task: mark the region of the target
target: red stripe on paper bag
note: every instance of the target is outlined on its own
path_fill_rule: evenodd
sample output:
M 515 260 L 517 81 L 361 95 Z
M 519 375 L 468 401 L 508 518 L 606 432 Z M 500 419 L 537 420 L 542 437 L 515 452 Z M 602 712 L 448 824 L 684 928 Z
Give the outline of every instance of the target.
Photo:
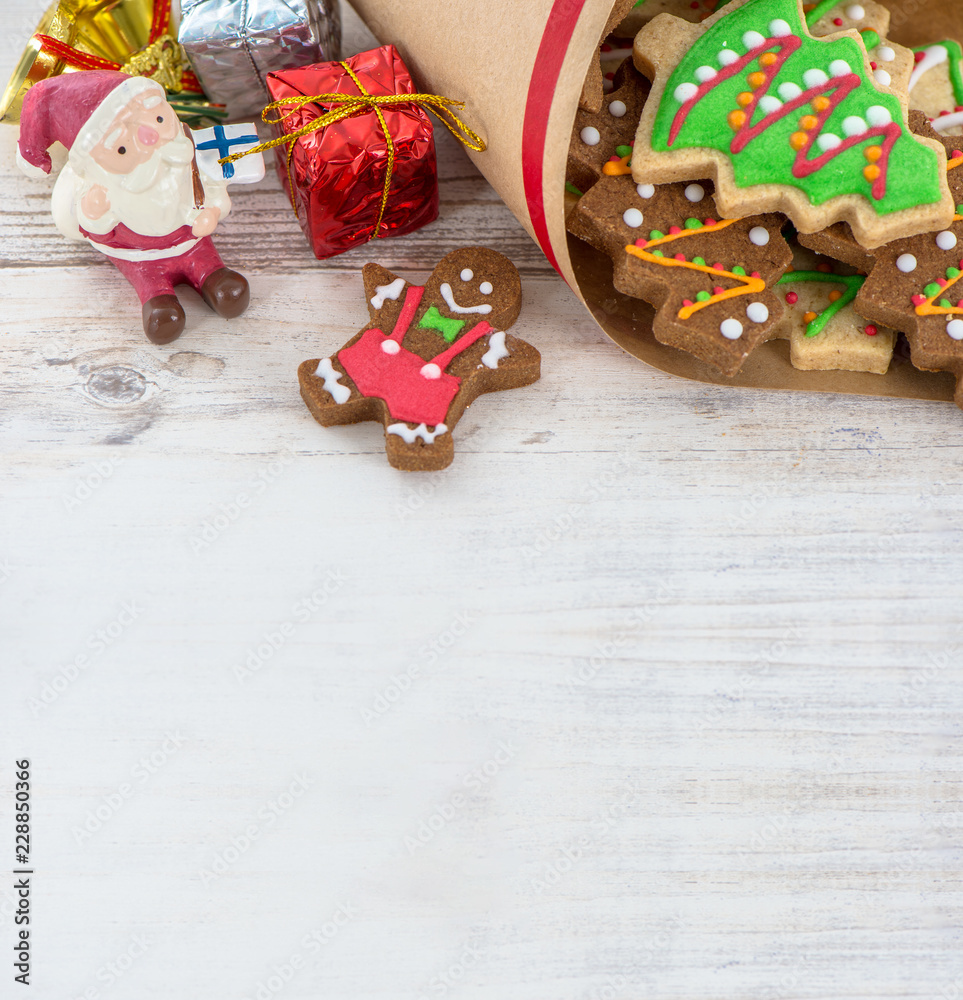
M 555 0 L 541 40 L 529 87 L 523 126 L 522 165 L 524 188 L 530 217 L 536 238 L 553 267 L 560 270 L 549 236 L 544 203 L 544 156 L 549 116 L 563 62 L 573 33 L 586 0 Z

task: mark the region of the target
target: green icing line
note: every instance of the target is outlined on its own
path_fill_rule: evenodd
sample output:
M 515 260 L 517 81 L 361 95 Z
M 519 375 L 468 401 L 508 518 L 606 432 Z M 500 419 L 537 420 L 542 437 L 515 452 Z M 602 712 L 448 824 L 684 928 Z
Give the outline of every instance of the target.
M 942 47 L 947 51 L 950 80 L 954 94 L 955 102 L 957 106 L 963 105 L 963 68 L 961 64 L 963 60 L 963 47 L 956 41 L 950 39 L 914 48 L 914 52 L 926 52 L 929 48 Z
M 829 13 L 843 1 L 841 0 L 820 0 L 812 10 L 807 13 L 805 18 L 808 27 L 811 27 L 824 16 Z
M 446 317 L 441 314 L 436 306 L 432 305 L 420 319 L 418 326 L 425 329 L 435 330 L 441 333 L 446 342 L 453 343 L 466 321 Z
M 576 187 L 575 185 L 569 182 L 565 182 L 565 191 L 579 197 L 583 196 L 583 192 Z
M 790 284 L 794 282 L 818 282 L 843 285 L 846 289 L 843 295 L 808 324 L 805 335 L 808 339 L 821 333 L 832 318 L 846 306 L 853 302 L 866 279 L 857 275 L 850 276 L 829 274 L 818 271 L 793 271 L 782 276 L 776 284 Z
M 841 195 L 860 194 L 879 216 L 941 202 L 941 167 L 936 152 L 916 140 L 905 128 L 892 146 L 887 167 L 886 187 L 881 198 L 873 198 L 873 183 L 864 176 L 863 144 L 856 144 L 831 158 L 821 169 L 799 178 L 792 173 L 797 154 L 789 144 L 804 110 L 784 115 L 734 153 L 732 148 L 735 135 L 727 115 L 739 107 L 737 96 L 747 88 L 747 74 L 760 68 L 758 61 L 710 86 L 699 101 L 688 109 L 670 146 L 669 142 L 675 119 L 684 102 L 675 95 L 679 86 L 696 83 L 696 70 L 707 65 L 718 70 L 721 78 L 727 71 L 716 58 L 725 49 L 742 56 L 747 50 L 742 38 L 748 30 L 768 33 L 772 20 L 785 20 L 802 44 L 785 59 L 776 78 L 764 90 L 775 96 L 781 83 L 791 83 L 804 88 L 803 73 L 816 67 L 825 73 L 833 60 L 845 60 L 863 81 L 832 109 L 822 127 L 825 132 L 844 137 L 843 121 L 852 116 L 865 118 L 869 106 L 885 108 L 893 122 L 903 123 L 904 112 L 896 96 L 877 90 L 873 81 L 864 76 L 865 53 L 861 44 L 852 38 L 815 39 L 806 34 L 800 19 L 798 0 L 751 0 L 707 29 L 681 59 L 669 78 L 652 126 L 652 149 L 663 152 L 710 148 L 726 154 L 732 165 L 734 183 L 741 188 L 773 183 L 799 188 L 815 207 Z M 757 108 L 753 120 L 757 124 L 765 115 Z
M 864 45 L 867 50 L 872 50 L 880 45 L 881 39 L 878 33 L 873 30 L 861 31 L 861 35 Z

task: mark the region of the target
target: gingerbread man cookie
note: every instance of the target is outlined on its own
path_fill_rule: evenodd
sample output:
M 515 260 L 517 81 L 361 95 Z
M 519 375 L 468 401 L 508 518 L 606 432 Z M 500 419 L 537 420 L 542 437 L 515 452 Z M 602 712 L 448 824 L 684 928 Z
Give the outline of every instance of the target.
M 772 286 L 792 263 L 791 249 L 779 233 L 785 219 L 774 214 L 734 220 L 720 219 L 712 194 L 711 182 L 656 186 L 636 183 L 628 174 L 604 177 L 579 201 L 569 221 L 569 231 L 611 257 L 614 265 L 613 286 L 622 293 L 645 300 L 658 309 L 652 331 L 659 342 L 682 349 L 714 365 L 727 375 L 735 374 L 753 349 L 769 338 L 783 316 L 783 305 Z
M 719 210 L 730 219 L 759 211 L 783 211 L 801 232 L 815 232 L 840 219 L 850 222 L 860 242 L 871 248 L 903 234 L 942 228 L 952 220 L 954 208 L 945 179 L 945 155 L 939 143 L 911 134 L 907 123 L 905 99 L 877 81 L 859 36 L 850 30 L 815 39 L 803 19 L 800 0 L 733 0 L 699 26 L 663 14 L 645 26 L 634 41 L 635 65 L 655 82 L 640 123 L 633 158 L 633 175 L 639 183 L 662 183 L 708 176 L 716 178 Z
M 506 333 L 518 317 L 521 305 L 521 284 L 517 270 L 507 258 L 491 250 L 475 247 L 456 250 L 441 260 L 424 286 L 413 284 L 376 264 L 367 264 L 362 271 L 370 318 L 368 324 L 331 357 L 305 361 L 297 369 L 302 396 L 313 416 L 325 426 L 373 420 L 383 423 L 388 460 L 394 467 L 406 470 L 438 470 L 450 464 L 454 454 L 452 431 L 469 404 L 482 393 L 525 386 L 540 378 L 540 355 L 533 346 Z

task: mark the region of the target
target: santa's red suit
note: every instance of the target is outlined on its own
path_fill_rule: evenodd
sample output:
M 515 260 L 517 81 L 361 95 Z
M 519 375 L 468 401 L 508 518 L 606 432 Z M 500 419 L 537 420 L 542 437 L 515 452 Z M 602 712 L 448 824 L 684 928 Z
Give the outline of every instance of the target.
M 38 83 L 27 93 L 22 110 L 17 162 L 29 175 L 48 174 L 52 168 L 49 147 L 59 140 L 70 152 L 57 180 L 52 201 L 54 220 L 67 238 L 83 240 L 108 257 L 130 282 L 141 300 L 145 333 L 155 343 L 165 343 L 177 338 L 184 326 L 184 312 L 174 293 L 176 284 L 190 284 L 222 317 L 238 316 L 248 304 L 249 292 L 246 279 L 224 266 L 207 232 L 231 210 L 225 183 L 198 174 L 191 140 L 173 114 L 162 88 L 152 80 L 110 71 L 92 71 L 55 77 Z M 128 154 L 125 161 L 114 156 L 115 149 Z M 91 191 L 100 198 L 86 198 Z

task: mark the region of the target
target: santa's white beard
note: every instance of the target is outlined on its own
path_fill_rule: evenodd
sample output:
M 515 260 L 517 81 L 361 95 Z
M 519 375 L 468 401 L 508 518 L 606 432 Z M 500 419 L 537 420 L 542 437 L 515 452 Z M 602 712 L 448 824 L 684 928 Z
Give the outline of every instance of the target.
M 190 138 L 182 134 L 158 149 L 149 160 L 125 175 L 110 174 L 88 156 L 84 158 L 82 174 L 83 183 L 78 199 L 79 220 L 82 227 L 90 232 L 106 233 L 120 222 L 136 233 L 146 236 L 166 236 L 186 224 L 194 209 L 192 165 L 194 150 Z M 99 185 L 106 190 L 110 208 L 101 220 L 87 220 L 79 206 L 80 198 L 92 185 Z

